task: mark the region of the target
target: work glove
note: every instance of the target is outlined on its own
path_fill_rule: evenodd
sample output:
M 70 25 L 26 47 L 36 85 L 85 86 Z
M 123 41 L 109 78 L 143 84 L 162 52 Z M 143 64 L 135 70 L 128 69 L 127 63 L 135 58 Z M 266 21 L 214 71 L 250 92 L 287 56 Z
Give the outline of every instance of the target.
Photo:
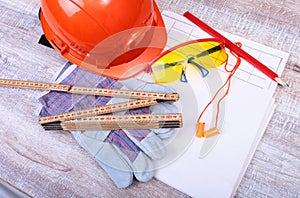
M 101 131 L 70 131 L 80 146 L 86 150 L 106 172 L 114 182 L 118 188 L 123 188 L 129 186 L 132 182 L 134 177 L 139 181 L 145 182 L 150 180 L 154 175 L 154 167 L 152 161 L 162 159 L 166 153 L 166 150 L 162 139 L 172 136 L 172 129 L 163 129 L 121 130 Z M 93 74 L 73 65 L 67 63 L 54 81 L 58 83 L 77 85 L 91 87 L 97 87 L 115 89 L 134 90 L 173 93 L 174 91 L 164 86 L 144 82 L 133 79 L 122 81 L 118 81 Z M 84 109 L 127 101 L 131 99 L 114 98 L 99 96 L 73 95 L 66 93 L 60 93 L 52 91 L 39 98 L 43 106 L 39 116 L 46 116 Z M 156 113 L 154 114 L 167 113 L 176 113 L 177 109 L 172 103 L 166 102 L 146 108 L 143 108 L 121 112 L 117 114 Z

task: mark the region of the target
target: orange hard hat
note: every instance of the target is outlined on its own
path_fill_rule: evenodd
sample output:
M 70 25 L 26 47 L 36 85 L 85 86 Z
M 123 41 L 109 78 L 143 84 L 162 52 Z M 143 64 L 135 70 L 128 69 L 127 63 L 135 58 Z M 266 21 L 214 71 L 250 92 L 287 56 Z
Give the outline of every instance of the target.
M 117 79 L 124 79 L 132 76 L 145 69 L 147 63 L 160 53 L 166 45 L 167 35 L 165 28 L 160 12 L 154 0 L 53 0 L 41 0 L 41 6 L 40 19 L 42 28 L 47 39 L 54 49 L 58 51 L 63 57 L 81 67 L 98 74 Z

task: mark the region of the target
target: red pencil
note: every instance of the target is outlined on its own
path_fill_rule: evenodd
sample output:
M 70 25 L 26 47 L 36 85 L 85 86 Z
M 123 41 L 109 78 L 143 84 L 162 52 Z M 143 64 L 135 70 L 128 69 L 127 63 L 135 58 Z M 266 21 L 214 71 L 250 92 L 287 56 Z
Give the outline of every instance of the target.
M 182 15 L 184 16 L 196 25 L 212 36 L 221 40 L 225 45 L 227 47 L 237 54 L 239 56 L 245 60 L 263 73 L 270 78 L 276 82 L 280 85 L 284 86 L 288 86 L 288 84 L 281 79 L 278 75 L 266 66 L 253 57 L 242 49 L 233 43 L 215 30 L 206 24 L 198 18 L 190 13 L 191 12 L 186 12 Z

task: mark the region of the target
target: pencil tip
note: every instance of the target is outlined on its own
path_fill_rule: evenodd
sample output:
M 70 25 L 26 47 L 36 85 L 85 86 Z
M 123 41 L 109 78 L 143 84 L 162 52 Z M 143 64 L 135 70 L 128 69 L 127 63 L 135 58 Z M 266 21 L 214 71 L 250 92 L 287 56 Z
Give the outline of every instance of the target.
M 276 78 L 275 79 L 275 80 L 279 85 L 289 87 L 289 84 L 288 84 L 280 78 L 278 77 Z

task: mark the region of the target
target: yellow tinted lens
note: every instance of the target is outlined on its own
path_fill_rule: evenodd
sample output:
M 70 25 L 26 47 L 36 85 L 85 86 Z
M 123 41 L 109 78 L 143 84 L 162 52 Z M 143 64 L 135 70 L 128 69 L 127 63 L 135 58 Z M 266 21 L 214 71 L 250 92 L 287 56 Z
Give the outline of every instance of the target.
M 185 62 L 185 57 L 175 51 L 173 51 L 168 53 L 159 59 L 151 66 L 152 72 L 152 77 L 156 82 L 161 83 L 165 83 L 172 82 L 177 80 L 181 78 L 183 68 L 184 60 Z
M 188 45 L 188 46 L 182 48 L 189 48 L 189 52 L 191 52 L 193 58 L 194 57 L 193 61 L 206 68 L 214 68 L 219 66 L 226 62 L 228 58 L 227 54 L 224 47 L 219 42 L 215 42 L 211 41 L 212 42 L 200 42 Z
M 226 62 L 227 58 L 227 54 L 225 50 L 222 45 L 218 42 L 212 41 L 208 41 L 206 42 L 197 42 L 185 45 L 177 48 L 175 46 L 174 50 L 168 53 L 160 58 L 151 66 L 152 72 L 152 76 L 156 82 L 171 82 L 177 80 L 181 78 L 183 67 L 184 69 L 184 64 L 188 59 L 192 57 L 193 63 L 190 63 L 196 65 L 206 68 L 214 68 L 219 66 Z

